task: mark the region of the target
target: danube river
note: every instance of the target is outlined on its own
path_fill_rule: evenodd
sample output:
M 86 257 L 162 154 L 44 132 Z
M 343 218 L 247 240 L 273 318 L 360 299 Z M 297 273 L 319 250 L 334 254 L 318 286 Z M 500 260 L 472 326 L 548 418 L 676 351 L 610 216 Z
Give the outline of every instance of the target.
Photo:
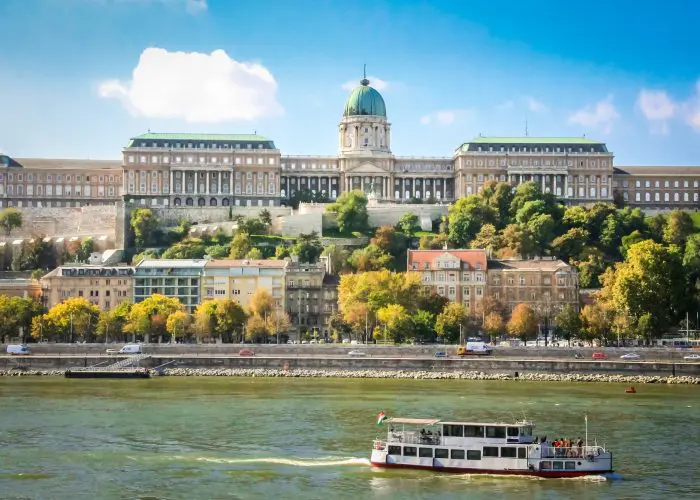
M 161 378 L 129 381 L 77 380 L 38 378 L 0 378 L 0 498 L 65 499 L 89 498 L 196 499 L 232 498 L 237 499 L 475 499 L 514 498 L 521 499 L 618 498 L 623 499 L 700 498 L 700 478 L 697 473 L 700 450 L 700 388 L 695 386 L 639 386 L 637 394 L 624 394 L 624 387 L 614 384 L 577 384 L 510 382 L 224 378 Z M 612 478 L 545 480 L 497 476 L 439 475 L 421 471 L 380 471 L 367 465 L 373 439 L 387 430 L 376 425 L 376 414 L 382 409 L 390 416 L 431 417 L 486 420 L 534 419 L 536 435 L 575 437 L 584 434 L 584 414 L 588 414 L 590 436 L 613 450 L 616 473 Z

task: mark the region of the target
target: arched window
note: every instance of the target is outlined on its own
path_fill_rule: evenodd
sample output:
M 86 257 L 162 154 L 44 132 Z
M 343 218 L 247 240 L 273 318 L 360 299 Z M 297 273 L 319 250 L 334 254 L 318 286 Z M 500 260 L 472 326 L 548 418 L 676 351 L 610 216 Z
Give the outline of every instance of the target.
M 180 206 L 181 204 L 181 199 L 179 197 L 175 197 L 173 201 L 174 206 Z
M 186 200 L 186 205 L 189 206 L 193 206 L 194 204 L 193 199 L 189 197 Z
M 217 206 L 217 199 L 215 198 L 211 198 L 210 201 L 210 206 Z
M 222 201 L 222 206 L 230 206 L 230 200 L 228 198 L 224 198 Z
M 206 200 L 203 198 L 198 198 L 198 206 L 205 206 L 206 204 Z

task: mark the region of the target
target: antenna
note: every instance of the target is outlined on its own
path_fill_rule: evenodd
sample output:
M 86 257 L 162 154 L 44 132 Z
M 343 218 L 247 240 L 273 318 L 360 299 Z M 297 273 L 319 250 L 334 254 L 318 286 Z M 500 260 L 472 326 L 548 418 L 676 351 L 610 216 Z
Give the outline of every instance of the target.
M 525 117 L 525 137 L 527 137 L 529 136 L 528 129 L 528 123 L 527 114 Z
M 363 64 L 363 79 L 366 79 L 366 64 Z

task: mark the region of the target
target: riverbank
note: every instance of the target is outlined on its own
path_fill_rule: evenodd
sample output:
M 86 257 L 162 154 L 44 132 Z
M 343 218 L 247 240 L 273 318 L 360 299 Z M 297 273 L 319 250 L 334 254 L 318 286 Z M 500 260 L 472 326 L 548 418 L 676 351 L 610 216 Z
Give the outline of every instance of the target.
M 162 370 L 161 375 L 171 377 L 253 377 L 276 378 L 331 378 L 354 379 L 405 379 L 428 380 L 519 381 L 546 382 L 578 382 L 644 384 L 700 385 L 700 377 L 688 376 L 662 376 L 574 373 L 542 373 L 538 372 L 522 373 L 490 373 L 471 371 L 360 370 L 270 369 L 263 368 L 237 369 L 210 368 L 174 368 Z M 34 369 L 20 370 L 15 369 L 0 371 L 0 376 L 20 377 L 37 376 L 64 376 L 64 370 L 38 370 Z M 156 371 L 152 370 L 153 375 L 159 375 Z

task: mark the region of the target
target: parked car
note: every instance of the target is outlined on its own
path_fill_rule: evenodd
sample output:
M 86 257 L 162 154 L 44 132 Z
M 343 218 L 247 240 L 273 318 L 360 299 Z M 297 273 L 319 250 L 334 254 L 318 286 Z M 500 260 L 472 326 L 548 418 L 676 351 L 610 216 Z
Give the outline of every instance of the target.
M 621 356 L 620 355 L 620 359 L 629 360 L 636 360 L 641 358 L 641 356 L 635 353 L 628 353 Z
M 434 357 L 437 358 L 445 358 L 448 356 L 446 352 L 444 351 L 438 351 L 434 353 Z
M 253 350 L 247 349 L 241 349 L 239 352 L 239 356 L 255 356 L 255 352 Z
M 25 344 L 11 344 L 7 346 L 6 352 L 11 355 L 27 355 L 31 354 L 29 347 Z
M 684 356 L 683 360 L 684 359 L 687 360 L 700 360 L 700 354 L 689 354 L 691 355 Z
M 602 352 L 594 352 L 592 355 L 592 359 L 597 360 L 601 360 L 606 359 L 608 358 L 607 354 L 606 354 Z
M 364 356 L 366 355 L 365 352 L 361 351 L 354 350 L 349 352 L 348 353 L 349 356 L 358 357 Z
M 574 354 L 574 358 L 577 359 L 583 359 L 584 356 L 581 353 L 577 352 L 575 353 Z

